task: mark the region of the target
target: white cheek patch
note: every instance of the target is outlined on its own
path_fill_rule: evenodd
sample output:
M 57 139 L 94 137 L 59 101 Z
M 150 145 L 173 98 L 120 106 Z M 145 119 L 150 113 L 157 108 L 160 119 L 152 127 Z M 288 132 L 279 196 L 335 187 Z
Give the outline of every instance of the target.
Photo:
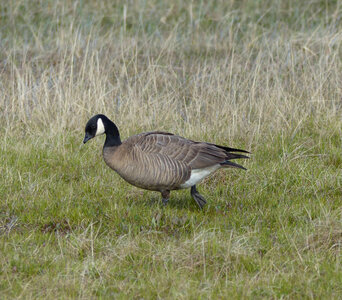
M 97 122 L 97 128 L 95 136 L 97 136 L 105 133 L 105 130 L 103 122 L 101 118 L 99 118 Z

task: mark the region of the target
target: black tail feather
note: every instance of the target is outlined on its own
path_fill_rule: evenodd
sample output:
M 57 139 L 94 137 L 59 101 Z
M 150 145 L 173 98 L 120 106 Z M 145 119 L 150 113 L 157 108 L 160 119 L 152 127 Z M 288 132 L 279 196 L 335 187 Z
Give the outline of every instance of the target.
M 245 150 L 235 148 L 225 147 L 227 146 L 215 145 L 214 143 L 215 146 L 224 150 L 228 152 L 238 152 L 247 153 L 251 153 Z
M 245 170 L 247 170 L 247 169 L 240 165 L 235 163 L 228 160 L 219 164 L 222 166 L 228 166 L 238 168 Z
M 226 158 L 227 160 L 236 159 L 249 159 L 249 157 L 245 155 L 234 153 L 228 153 Z

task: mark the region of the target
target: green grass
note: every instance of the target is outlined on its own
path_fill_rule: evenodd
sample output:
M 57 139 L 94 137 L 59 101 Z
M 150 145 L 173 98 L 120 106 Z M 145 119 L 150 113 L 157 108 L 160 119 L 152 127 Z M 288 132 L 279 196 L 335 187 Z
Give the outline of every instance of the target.
M 277 297 L 304 298 L 340 297 L 342 275 L 340 263 L 342 231 L 340 203 L 342 194 L 341 183 L 341 161 L 337 153 L 342 146 L 340 135 L 333 132 L 338 128 L 330 124 L 332 136 L 320 135 L 316 128 L 301 132 L 291 139 L 279 136 L 258 146 L 247 166 L 248 172 L 236 170 L 219 172 L 201 185 L 199 190 L 208 198 L 208 206 L 200 212 L 188 192 L 173 192 L 168 206 L 162 207 L 159 193 L 145 192 L 130 186 L 104 164 L 100 149 L 102 143 L 99 139 L 81 147 L 82 133 L 59 136 L 47 140 L 41 137 L 29 136 L 23 140 L 11 140 L 1 146 L 1 182 L 6 182 L 1 188 L 1 286 L 2 294 L 9 298 L 22 296 L 29 297 L 113 297 L 174 298 Z M 55 147 L 55 140 L 63 139 L 60 147 Z
M 131 1 L 127 2 L 109 1 L 16 0 L 0 2 L 0 294 L 2 299 L 25 298 L 54 299 L 58 298 L 209 299 L 299 299 L 324 299 L 341 298 L 342 188 L 342 107 L 341 102 L 342 40 L 341 5 L 339 1 L 298 0 L 286 1 Z M 123 138 L 143 131 L 164 130 L 190 138 L 246 149 L 252 152 L 250 160 L 241 162 L 249 170 L 221 170 L 199 185 L 199 191 L 209 202 L 201 212 L 187 190 L 173 192 L 166 208 L 161 203 L 160 194 L 141 190 L 129 185 L 104 164 L 101 153 L 103 136 L 83 145 L 84 127 L 88 119 L 96 113 L 104 113 L 116 122 Z

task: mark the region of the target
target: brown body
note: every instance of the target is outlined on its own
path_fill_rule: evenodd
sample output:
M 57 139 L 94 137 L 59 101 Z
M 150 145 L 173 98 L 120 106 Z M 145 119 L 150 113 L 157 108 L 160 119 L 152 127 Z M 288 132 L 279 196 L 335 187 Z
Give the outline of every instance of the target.
M 145 189 L 161 192 L 163 203 L 166 204 L 169 199 L 170 191 L 185 188 L 191 188 L 191 195 L 201 209 L 206 202 L 203 196 L 199 194 L 196 188 L 196 184 L 206 177 L 220 168 L 225 168 L 232 167 L 244 169 L 243 167 L 231 161 L 232 159 L 245 158 L 249 157 L 233 152 L 240 152 L 249 153 L 244 150 L 226 147 L 204 142 L 196 142 L 165 132 L 148 132 L 133 136 L 122 142 L 120 136 L 118 129 L 115 124 L 104 115 L 99 114 L 92 117 L 86 124 L 84 143 L 98 135 L 106 134 L 106 138 L 103 150 L 103 156 L 106 164 L 114 170 L 124 179 L 132 185 Z
M 103 154 L 106 164 L 114 170 L 124 179 L 131 184 L 144 189 L 156 191 L 175 190 L 182 188 L 182 185 L 190 178 L 192 170 L 205 168 L 225 162 L 230 158 L 234 158 L 237 154 L 228 153 L 224 150 L 212 144 L 200 142 L 195 142 L 169 133 L 159 132 L 149 132 L 133 136 L 124 141 L 119 146 L 103 147 Z M 223 165 L 220 167 L 232 167 L 229 165 Z

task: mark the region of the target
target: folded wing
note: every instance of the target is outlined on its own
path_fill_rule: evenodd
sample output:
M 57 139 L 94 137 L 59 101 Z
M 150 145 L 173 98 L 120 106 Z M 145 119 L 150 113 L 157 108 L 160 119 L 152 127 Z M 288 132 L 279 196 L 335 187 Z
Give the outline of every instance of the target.
M 191 169 L 199 169 L 208 167 L 219 164 L 223 167 L 232 167 L 245 168 L 235 163 L 229 161 L 233 159 L 248 158 L 246 155 L 232 152 L 241 152 L 248 153 L 247 151 L 203 142 L 197 142 L 166 132 L 147 132 L 133 137 L 136 140 L 131 143 L 145 153 L 156 154 L 160 157 L 166 156 L 168 159 L 176 162 L 180 162 Z

